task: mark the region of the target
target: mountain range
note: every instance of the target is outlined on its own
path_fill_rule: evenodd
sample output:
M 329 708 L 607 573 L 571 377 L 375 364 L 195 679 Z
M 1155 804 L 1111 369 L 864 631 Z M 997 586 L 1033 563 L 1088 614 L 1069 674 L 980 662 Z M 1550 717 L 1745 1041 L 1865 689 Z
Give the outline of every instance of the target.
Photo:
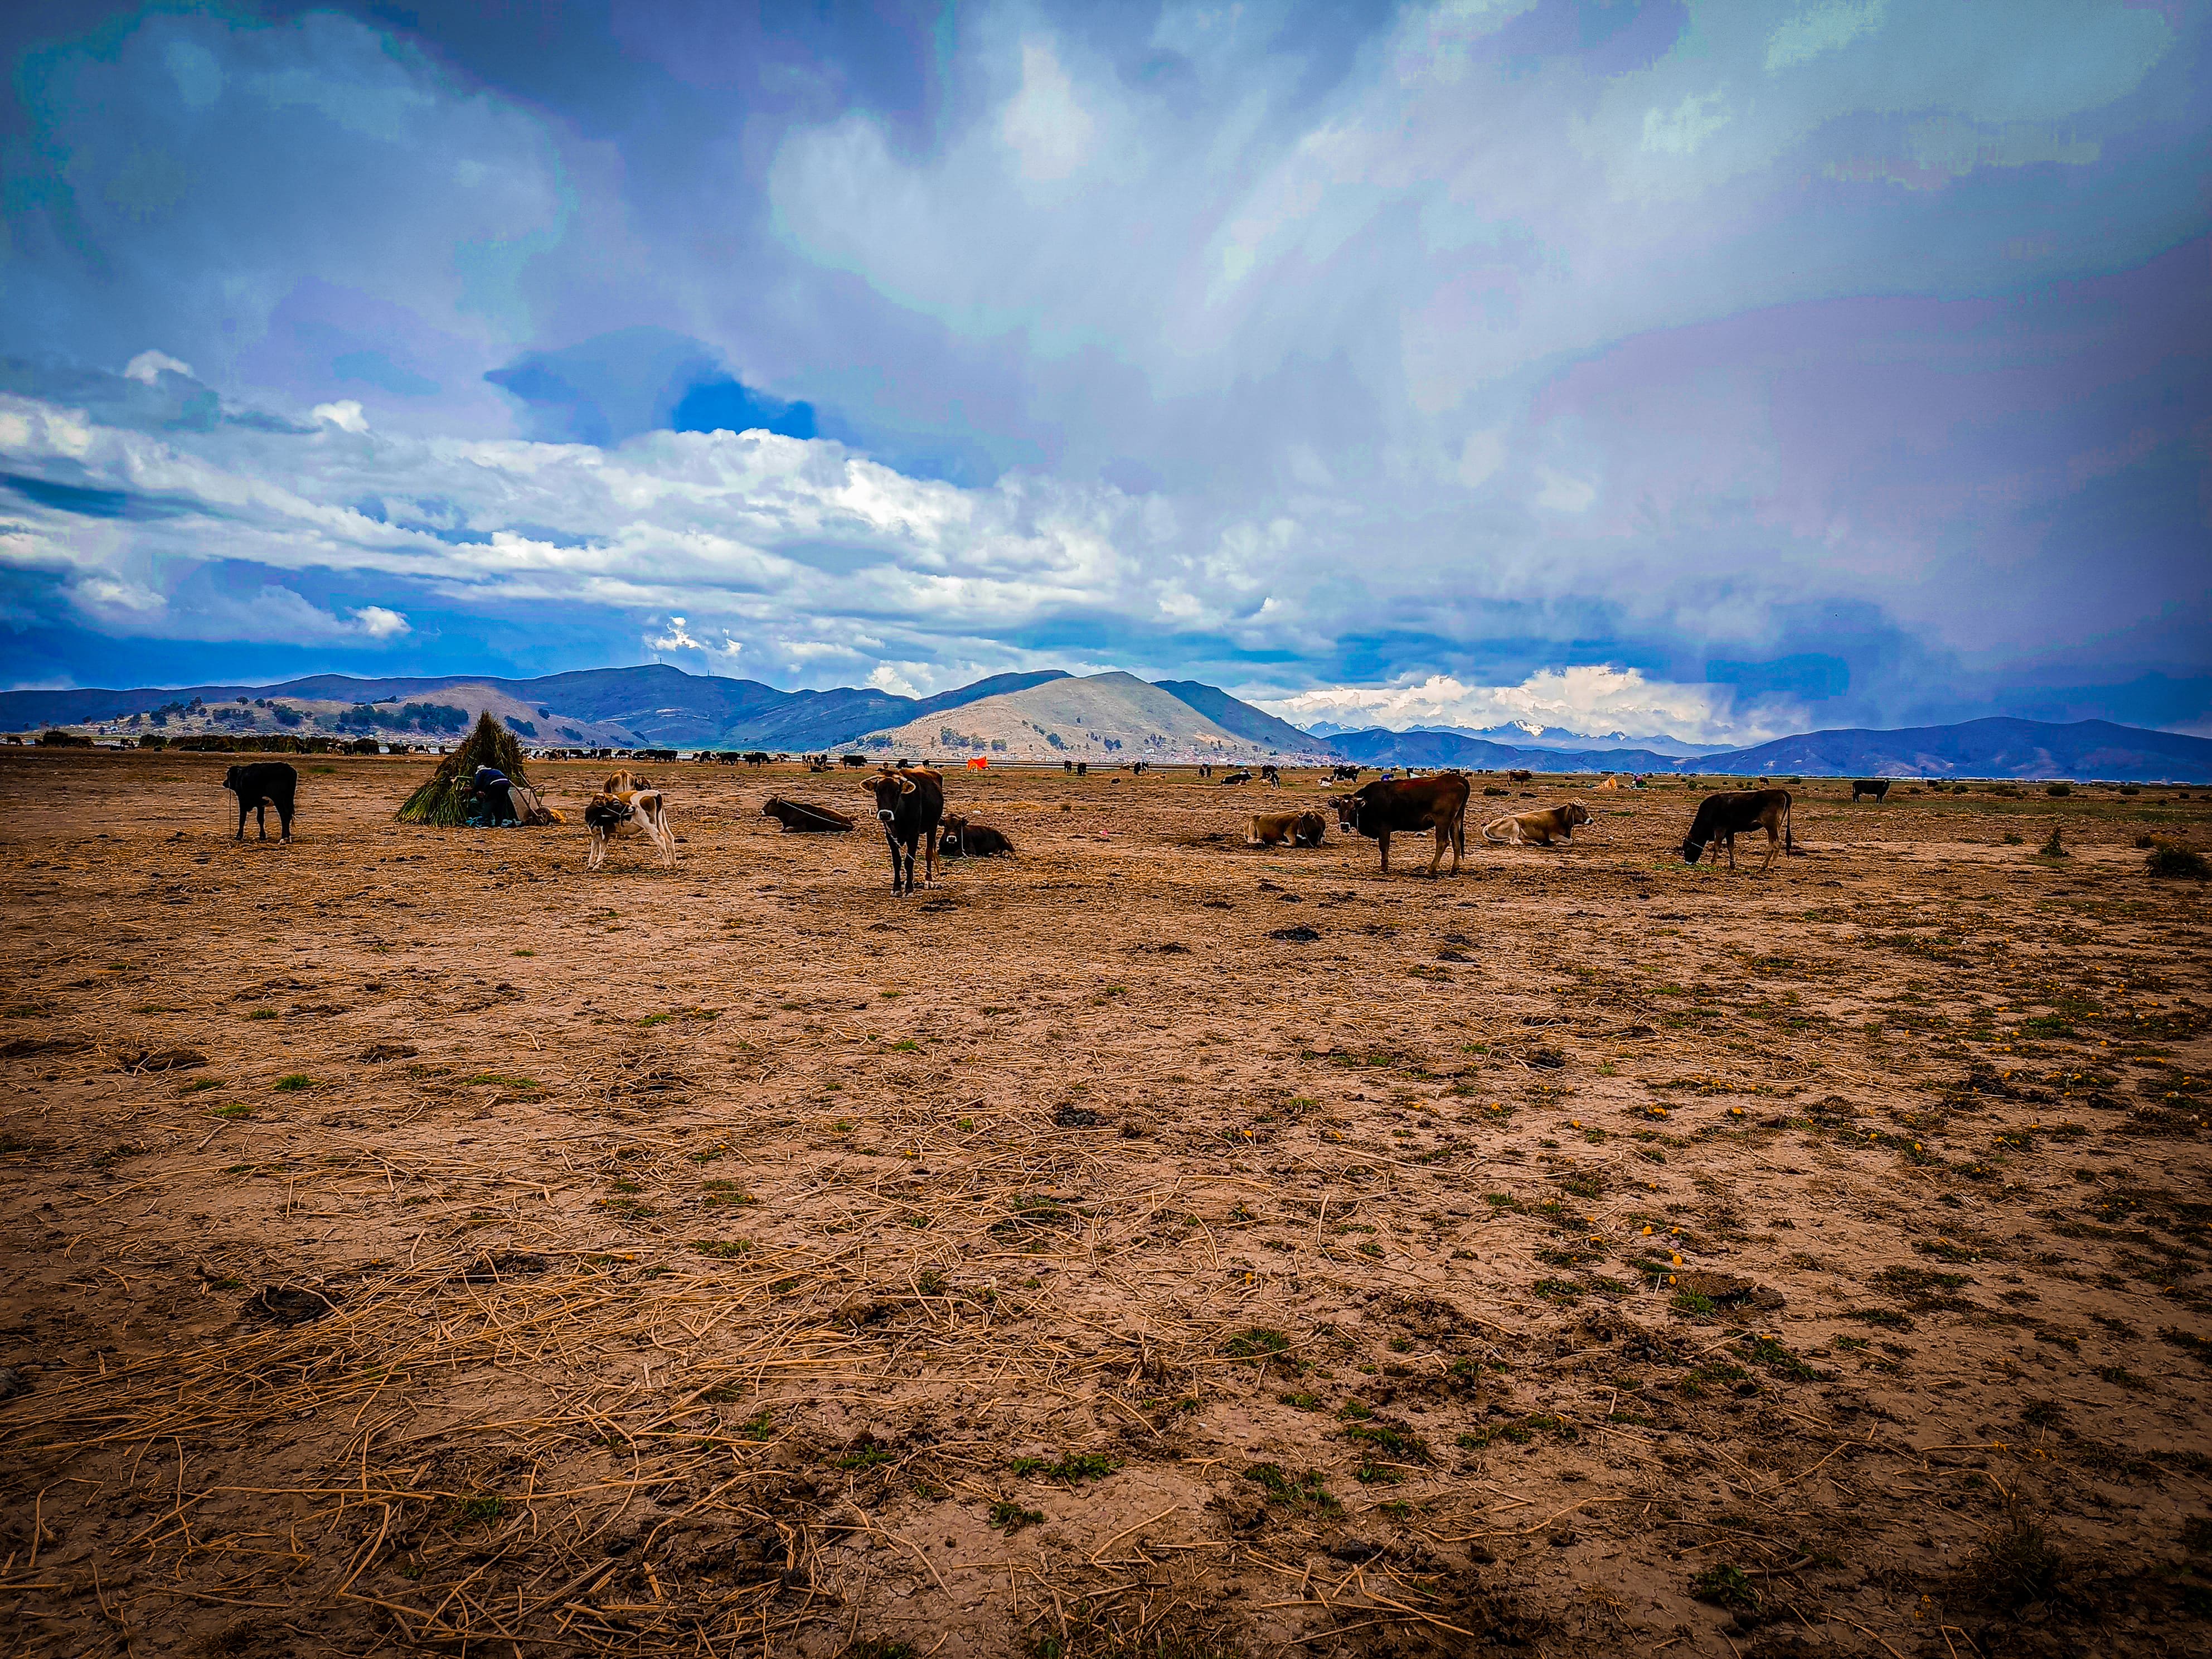
M 611 747 L 759 748 L 792 752 L 857 744 L 916 754 L 998 753 L 1011 758 L 1343 760 L 1366 765 L 1558 772 L 1642 771 L 1705 775 L 2112 779 L 2125 781 L 2212 782 L 2212 739 L 2094 720 L 2059 724 L 1997 717 L 1898 730 L 1832 730 L 1795 735 L 1751 747 L 1700 752 L 1668 739 L 1625 743 L 1516 723 L 1479 732 L 1445 728 L 1304 732 L 1207 684 L 1177 680 L 1148 683 L 1119 672 L 1075 678 L 1058 670 L 997 675 L 929 697 L 908 697 L 866 687 L 788 692 L 754 681 L 690 674 L 662 664 L 516 679 L 470 676 L 369 678 L 326 674 L 270 684 L 0 692 L 0 730 L 97 726 L 156 716 L 185 729 L 303 729 L 451 731 L 454 720 L 488 710 L 537 742 Z

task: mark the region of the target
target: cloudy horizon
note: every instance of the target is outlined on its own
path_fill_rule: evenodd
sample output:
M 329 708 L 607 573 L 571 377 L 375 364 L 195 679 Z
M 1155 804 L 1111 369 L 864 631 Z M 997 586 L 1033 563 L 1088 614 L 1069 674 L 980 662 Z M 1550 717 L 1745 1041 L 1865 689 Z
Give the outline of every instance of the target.
M 1209 681 L 1300 725 L 1534 725 L 1732 744 L 1821 726 L 1916 725 L 1996 714 L 2212 731 L 2212 27 L 2202 9 L 2171 4 L 1620 3 L 1491 0 L 1434 7 L 899 8 L 765 20 L 682 3 L 563 7 L 526 31 L 460 9 L 404 23 L 370 5 L 106 6 L 33 0 L 0 21 L 0 626 L 8 685 L 268 683 L 312 672 L 511 677 L 652 660 L 799 690 L 859 684 L 922 696 L 1003 671 L 1048 667 Z

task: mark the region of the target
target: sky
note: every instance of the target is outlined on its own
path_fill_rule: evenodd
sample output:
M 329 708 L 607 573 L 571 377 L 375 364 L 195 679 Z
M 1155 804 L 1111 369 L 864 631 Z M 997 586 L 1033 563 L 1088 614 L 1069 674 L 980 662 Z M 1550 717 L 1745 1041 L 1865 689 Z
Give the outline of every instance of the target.
M 573 4 L 125 6 L 13 0 L 0 33 L 0 685 L 171 684 L 337 672 L 522 674 L 654 660 L 793 688 L 866 684 L 926 694 L 1011 668 L 1205 679 L 1307 723 L 1542 724 L 1729 743 L 1819 726 L 2089 716 L 2212 734 L 2212 7 L 2179 0 L 1456 0 L 1455 4 L 743 5 L 726 0 Z

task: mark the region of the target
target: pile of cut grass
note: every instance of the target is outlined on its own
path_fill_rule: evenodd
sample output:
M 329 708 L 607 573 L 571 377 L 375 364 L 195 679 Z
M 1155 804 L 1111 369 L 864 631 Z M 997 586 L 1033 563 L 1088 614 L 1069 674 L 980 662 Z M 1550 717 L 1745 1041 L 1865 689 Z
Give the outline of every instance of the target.
M 521 747 L 515 738 L 487 711 L 483 712 L 465 744 L 442 758 L 434 775 L 410 796 L 396 815 L 399 822 L 456 827 L 465 824 L 475 805 L 474 777 L 479 766 L 495 767 L 515 784 L 526 785 Z

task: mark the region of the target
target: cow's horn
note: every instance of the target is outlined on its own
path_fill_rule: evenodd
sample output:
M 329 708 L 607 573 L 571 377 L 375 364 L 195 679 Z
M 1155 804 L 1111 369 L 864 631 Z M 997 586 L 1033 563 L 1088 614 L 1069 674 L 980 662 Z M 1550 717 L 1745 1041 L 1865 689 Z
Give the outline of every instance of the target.
M 915 792 L 915 785 L 910 778 L 902 776 L 898 778 L 902 794 L 910 794 Z

